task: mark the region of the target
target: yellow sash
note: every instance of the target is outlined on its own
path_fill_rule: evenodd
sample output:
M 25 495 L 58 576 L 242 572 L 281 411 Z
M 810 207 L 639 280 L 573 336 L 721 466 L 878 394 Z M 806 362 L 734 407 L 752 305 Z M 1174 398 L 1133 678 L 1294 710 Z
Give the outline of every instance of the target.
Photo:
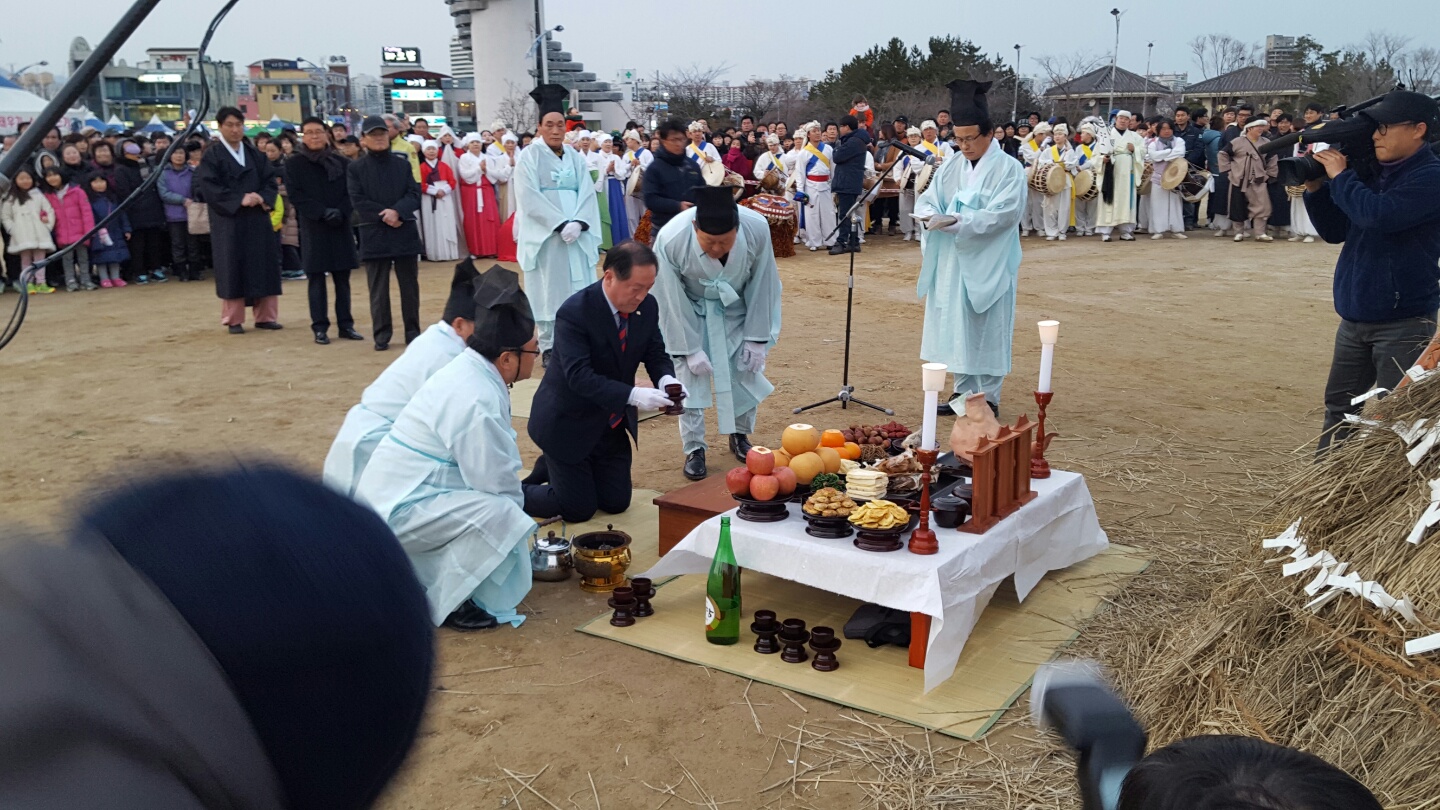
M 942 153 L 938 145 L 922 140 L 920 147 L 936 156 L 941 156 Z
M 814 144 L 806 143 L 805 150 L 816 157 L 826 166 L 827 170 L 831 168 L 831 163 L 830 159 L 826 157 L 822 150 L 816 148 Z
M 698 162 L 705 162 L 706 156 L 702 148 L 698 147 L 692 142 L 687 147 L 694 155 Z
M 764 154 L 771 159 L 774 170 L 782 174 L 786 173 L 780 156 L 768 151 Z

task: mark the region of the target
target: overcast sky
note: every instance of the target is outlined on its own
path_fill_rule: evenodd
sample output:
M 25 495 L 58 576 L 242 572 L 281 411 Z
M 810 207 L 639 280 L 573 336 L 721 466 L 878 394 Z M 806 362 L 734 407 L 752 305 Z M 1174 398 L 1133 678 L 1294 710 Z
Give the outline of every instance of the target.
M 872 45 L 896 36 L 914 44 L 933 34 L 956 34 L 1012 60 L 1014 43 L 1023 44 L 1023 74 L 1042 75 L 1033 57 L 1086 50 L 1109 55 L 1114 39 L 1113 0 L 1018 4 L 1001 0 L 954 0 L 909 4 L 833 0 L 817 5 L 790 6 L 786 14 L 765 15 L 763 4 L 546 0 L 547 22 L 566 26 L 557 38 L 604 81 L 626 67 L 649 73 L 692 64 L 732 66 L 724 78 L 739 83 L 752 76 L 804 75 L 816 78 Z M 347 56 L 355 72 L 378 73 L 380 48 L 385 45 L 419 46 L 427 68 L 449 71 L 448 45 L 453 26 L 444 0 L 242 0 L 220 28 L 210 49 L 213 56 L 242 66 L 263 58 L 306 58 L 321 64 L 331 53 Z M 1440 46 L 1440 18 L 1435 0 L 1392 0 L 1384 5 L 1387 19 L 1355 20 L 1353 0 L 1265 0 L 1237 3 L 1122 5 L 1120 65 L 1144 72 L 1147 42 L 1155 42 L 1151 73 L 1190 72 L 1192 81 L 1200 78 L 1186 43 L 1197 33 L 1222 32 L 1260 43 L 1267 34 L 1309 34 L 1332 48 L 1357 40 L 1370 29 L 1389 29 L 1412 37 L 1412 44 Z M 130 0 L 5 0 L 5 25 L 0 30 L 0 67 L 11 70 L 42 59 L 63 64 L 74 35 L 97 45 Z M 143 58 L 146 47 L 196 46 L 221 0 L 165 0 L 119 53 L 130 62 Z M 796 34 L 794 10 L 807 7 L 808 34 Z M 520 60 L 527 44 L 519 34 L 511 44 Z M 485 17 L 482 11 L 475 22 L 477 34 Z M 532 0 L 490 0 L 494 3 L 528 2 Z M 1208 13 L 1214 22 L 1194 22 Z

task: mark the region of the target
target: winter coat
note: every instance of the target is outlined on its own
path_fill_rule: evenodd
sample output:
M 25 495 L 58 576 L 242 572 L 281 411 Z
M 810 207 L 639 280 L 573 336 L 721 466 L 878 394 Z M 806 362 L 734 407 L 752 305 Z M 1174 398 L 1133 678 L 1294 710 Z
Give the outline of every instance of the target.
M 134 229 L 165 228 L 166 218 L 163 204 L 156 188 L 152 186 L 126 209 Z M 113 189 L 117 199 L 124 201 L 142 183 L 152 170 L 150 166 L 125 156 L 117 157 Z
M 188 222 L 185 199 L 194 199 L 193 192 L 194 168 L 188 165 L 178 171 L 170 166 L 164 167 L 156 187 L 163 202 L 167 222 Z
M 362 259 L 374 259 L 418 255 L 423 250 L 418 224 L 418 214 L 421 196 L 420 188 L 411 171 L 408 157 L 390 152 L 376 153 L 368 152 L 347 166 L 348 192 L 353 206 L 359 215 Z M 392 227 L 381 221 L 380 214 L 385 209 L 394 209 L 402 220 L 400 227 Z
M 287 189 L 300 229 L 301 264 L 308 273 L 348 271 L 358 266 L 356 247 L 351 228 L 352 205 L 348 194 L 347 162 L 333 151 L 318 160 L 313 160 L 305 154 L 303 148 L 286 160 Z M 326 212 L 331 210 L 339 217 L 332 222 L 325 222 Z
M 90 260 L 92 264 L 120 263 L 128 260 L 130 256 L 125 236 L 132 232 L 127 213 L 123 211 L 92 239 L 90 245 Z M 109 196 L 92 197 L 90 201 L 94 223 L 98 223 L 118 206 Z M 101 234 L 108 234 L 111 244 L 106 246 Z
M 45 195 L 55 212 L 55 228 L 53 233 L 56 244 L 61 247 L 72 244 L 78 240 L 93 227 L 95 221 L 88 196 L 80 186 L 72 184 L 64 187 L 58 192 L 50 191 Z
M 83 178 L 94 170 L 94 168 L 90 161 L 82 156 L 81 163 L 77 165 L 73 166 L 61 163 L 59 168 L 66 183 L 79 183 Z
M 662 148 L 654 153 L 655 159 L 646 170 L 642 188 L 645 206 L 652 216 L 652 238 L 672 218 L 681 211 L 681 202 L 695 203 L 695 189 L 705 185 L 698 168 L 685 154 L 674 155 Z
M 279 196 L 283 202 L 283 210 L 277 204 L 277 209 L 282 211 L 280 232 L 281 238 L 281 244 L 296 247 L 300 247 L 300 233 L 295 211 L 287 189 L 284 163 L 282 159 L 271 164 L 275 171 Z
M 868 132 L 862 129 L 843 135 L 834 151 L 834 169 L 831 185 L 833 191 L 837 194 L 860 194 L 864 189 L 865 159 L 871 140 Z
M 0 204 L 0 223 L 10 235 L 7 251 L 12 254 L 32 250 L 55 251 L 55 244 L 51 232 L 55 225 L 55 213 L 45 195 L 37 190 L 32 189 L 26 200 L 21 200 L 7 194 Z
M 246 141 L 242 141 L 245 163 L 243 167 L 236 161 L 223 141 L 215 141 L 203 154 L 194 181 L 194 189 L 208 204 L 211 241 L 217 296 L 222 299 L 253 299 L 281 294 L 280 247 L 274 237 L 266 207 L 273 208 L 278 198 L 278 188 L 274 170 L 263 155 Z M 241 204 L 245 194 L 254 192 L 261 196 L 264 206 L 245 207 Z

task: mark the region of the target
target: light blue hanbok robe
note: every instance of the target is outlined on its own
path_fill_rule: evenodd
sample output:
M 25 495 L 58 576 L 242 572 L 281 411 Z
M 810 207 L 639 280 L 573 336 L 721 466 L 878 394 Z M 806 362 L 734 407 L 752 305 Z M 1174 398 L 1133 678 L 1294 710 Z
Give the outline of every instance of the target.
M 949 214 L 959 218 L 959 232 L 922 231 L 922 266 L 917 286 L 917 295 L 926 301 L 921 351 L 922 360 L 948 364 L 951 374 L 1002 377 L 1011 370 L 1011 349 L 1018 271 L 1022 256 L 1018 228 L 1026 201 L 1027 183 L 1022 165 L 992 143 L 975 166 L 958 153 L 942 165 L 933 183 L 916 199 L 916 214 Z
M 716 407 L 720 434 L 736 433 L 735 417 L 752 412 L 774 389 L 763 374 L 738 369 L 743 342 L 755 342 L 772 346 L 778 340 L 781 324 L 781 286 L 767 219 L 746 208 L 738 208 L 740 228 L 725 265 L 707 256 L 700 248 L 693 224 L 698 210 L 692 207 L 676 215 L 659 231 L 653 247 L 660 261 L 653 293 L 659 303 L 660 325 L 668 353 L 679 358 L 703 350 L 714 368 L 713 376 L 695 376 L 684 362 L 676 363 L 676 375 L 688 392 L 687 407 Z
M 350 409 L 324 462 L 323 482 L 349 497 L 354 497 L 360 478 L 374 451 L 404 407 L 427 380 L 465 349 L 465 343 L 449 324 L 442 322 L 433 325 L 408 345 L 403 353 L 364 390 L 360 403 Z
M 594 282 L 601 238 L 601 220 L 595 186 L 583 154 L 565 144 L 563 157 L 559 157 L 544 143 L 538 141 L 519 153 L 511 186 L 516 202 L 516 225 L 517 259 L 524 274 L 524 288 L 539 329 L 541 349 L 549 349 L 553 340 L 553 326 L 556 313 L 566 299 Z M 582 221 L 587 227 L 574 242 L 567 245 L 556 230 L 567 221 Z
M 517 608 L 532 585 L 527 539 L 537 524 L 524 512 L 519 474 L 521 467 L 507 387 L 493 364 L 468 347 L 427 381 L 401 412 L 390 432 L 380 444 L 360 480 L 356 498 L 373 508 L 385 519 L 403 546 L 427 595 L 433 621 L 437 626 L 469 597 L 503 622 L 521 623 Z

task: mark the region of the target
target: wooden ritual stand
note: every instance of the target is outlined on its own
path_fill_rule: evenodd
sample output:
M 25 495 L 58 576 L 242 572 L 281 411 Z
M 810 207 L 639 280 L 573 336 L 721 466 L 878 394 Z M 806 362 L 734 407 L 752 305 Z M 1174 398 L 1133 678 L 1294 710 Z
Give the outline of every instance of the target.
M 1023 415 L 1015 425 L 1002 427 L 995 437 L 981 439 L 973 455 L 973 493 L 970 519 L 958 527 L 959 531 L 976 534 L 984 533 L 1001 519 L 1013 513 L 1036 496 L 1030 486 L 1030 463 L 1033 450 L 1032 441 L 1035 426 Z
M 659 553 L 663 556 L 695 528 L 709 518 L 735 508 L 736 504 L 725 483 L 725 475 L 713 475 L 698 482 L 662 495 L 654 499 L 653 503 L 659 507 L 658 521 L 659 525 L 658 539 Z

